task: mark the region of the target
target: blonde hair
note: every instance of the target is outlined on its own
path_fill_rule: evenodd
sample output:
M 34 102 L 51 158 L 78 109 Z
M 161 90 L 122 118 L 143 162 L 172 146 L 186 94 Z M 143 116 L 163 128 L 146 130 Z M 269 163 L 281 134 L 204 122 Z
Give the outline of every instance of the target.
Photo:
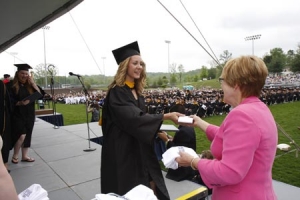
M 131 57 L 129 57 L 120 63 L 116 74 L 112 83 L 108 86 L 108 90 L 109 90 L 115 86 L 121 86 L 121 87 L 125 85 L 125 83 L 128 67 Z M 143 69 L 139 79 L 135 79 L 134 81 L 135 85 L 134 87 L 138 95 L 142 95 L 142 93 L 146 84 L 146 64 L 143 62 L 142 61 Z
M 255 96 L 259 96 L 264 85 L 265 85 L 265 81 L 268 74 L 268 70 L 263 60 L 255 56 L 242 56 L 237 58 L 229 60 L 224 67 L 221 76 L 229 86 L 233 87 L 237 84 L 239 86 L 243 97 Z
M 15 75 L 14 76 L 12 88 L 15 92 L 15 94 L 18 94 L 19 90 L 19 82 L 18 73 L 21 71 L 16 71 Z M 25 84 L 24 84 L 26 88 L 29 92 L 31 94 L 33 93 L 33 89 L 32 87 L 28 82 L 27 80 Z

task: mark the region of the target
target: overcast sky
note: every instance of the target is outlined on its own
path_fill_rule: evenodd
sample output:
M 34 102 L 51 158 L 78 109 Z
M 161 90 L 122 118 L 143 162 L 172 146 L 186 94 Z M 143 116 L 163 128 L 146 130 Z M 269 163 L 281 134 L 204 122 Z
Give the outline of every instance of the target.
M 85 0 L 68 13 L 49 24 L 50 29 L 45 31 L 46 55 L 46 62 L 54 65 L 59 70 L 59 74 L 68 76 L 69 72 L 82 75 L 103 74 L 113 76 L 118 67 L 111 52 L 113 49 L 138 40 L 143 60 L 146 62 L 148 72 L 168 72 L 168 45 L 165 41 L 170 40 L 169 48 L 170 64 L 183 64 L 185 71 L 197 69 L 204 65 L 209 67 L 212 59 L 202 48 L 156 0 Z M 217 57 L 226 50 L 232 53 L 234 57 L 252 54 L 252 41 L 245 41 L 245 37 L 261 34 L 261 38 L 254 41 L 254 54 L 261 57 L 274 48 L 279 47 L 286 52 L 291 49 L 296 50 L 300 40 L 300 6 L 298 0 L 276 0 L 272 1 L 262 0 L 247 1 L 243 0 L 211 0 L 207 1 L 197 0 L 160 0 L 167 8 L 209 52 L 210 50 L 185 10 L 181 3 L 182 2 L 212 49 Z M 40 29 L 25 38 L 4 52 L 0 54 L 0 68 L 1 76 L 5 73 L 14 74 L 15 70 L 12 64 L 26 62 L 33 67 L 44 62 L 44 43 L 43 30 Z M 10 53 L 17 53 L 15 59 Z

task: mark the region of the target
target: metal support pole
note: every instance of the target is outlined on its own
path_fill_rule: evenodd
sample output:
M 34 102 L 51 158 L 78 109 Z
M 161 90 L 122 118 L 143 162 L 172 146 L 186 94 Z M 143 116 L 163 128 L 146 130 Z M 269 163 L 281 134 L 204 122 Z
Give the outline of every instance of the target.
M 44 48 L 44 60 L 45 76 L 45 89 L 46 89 L 48 85 L 47 82 L 47 70 L 46 55 L 46 43 L 45 34 L 45 30 L 49 30 L 50 28 L 50 26 L 45 26 L 41 28 L 43 29 L 43 34 Z
M 260 39 L 261 35 L 260 33 L 259 35 L 247 36 L 245 39 L 245 41 L 252 40 L 252 55 L 254 55 L 254 40 Z
M 169 74 L 169 80 L 171 78 L 170 73 L 170 49 L 169 44 L 170 46 L 171 41 L 167 40 L 164 41 L 167 43 L 168 47 L 168 68 L 166 69 L 168 69 L 167 73 Z

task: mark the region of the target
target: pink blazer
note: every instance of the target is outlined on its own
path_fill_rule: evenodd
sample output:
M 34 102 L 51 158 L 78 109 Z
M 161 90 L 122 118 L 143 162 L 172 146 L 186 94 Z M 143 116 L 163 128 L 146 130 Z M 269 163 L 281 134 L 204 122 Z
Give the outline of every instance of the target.
M 272 167 L 275 157 L 278 137 L 276 123 L 268 107 L 256 97 L 248 97 L 239 105 L 230 111 L 230 112 L 223 122 L 220 127 L 212 125 L 209 126 L 206 131 L 207 138 L 211 141 L 211 150 L 215 158 L 214 160 L 201 159 L 198 163 L 198 168 L 202 178 L 206 185 L 213 189 L 212 200 L 272 200 L 277 199 L 272 184 Z

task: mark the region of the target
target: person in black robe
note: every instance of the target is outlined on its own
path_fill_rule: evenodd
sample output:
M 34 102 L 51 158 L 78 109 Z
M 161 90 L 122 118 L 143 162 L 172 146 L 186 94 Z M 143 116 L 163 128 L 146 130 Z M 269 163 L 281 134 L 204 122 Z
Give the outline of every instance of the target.
M 14 141 L 14 151 L 12 159 L 12 163 L 17 164 L 19 161 L 19 152 L 22 146 L 22 157 L 21 161 L 26 162 L 32 162 L 36 161 L 28 156 L 28 151 L 31 144 L 31 138 L 34 125 L 35 117 L 35 101 L 26 100 L 22 100 L 37 91 L 40 93 L 40 91 L 33 79 L 28 73 L 29 69 L 33 69 L 27 64 L 14 64 L 19 68 L 15 74 L 11 91 L 12 95 L 14 108 L 12 115 L 12 124 L 13 122 L 12 130 Z
M 12 108 L 10 102 L 10 96 L 9 92 L 10 82 L 5 82 L 0 81 L 0 131 L 1 129 L 0 134 L 2 138 L 3 142 L 3 146 L 1 150 L 3 162 L 9 173 L 8 165 L 9 153 L 12 148 L 11 124 L 11 116 Z
M 151 188 L 160 200 L 166 200 L 170 199 L 154 149 L 154 140 L 163 120 L 171 120 L 176 123 L 182 114 L 177 113 L 157 114 L 152 114 L 146 113 L 144 97 L 142 95 L 143 88 L 145 84 L 146 78 L 145 65 L 141 58 L 137 41 L 113 51 L 114 56 L 119 66 L 118 70 L 113 81 L 109 86 L 107 96 L 105 100 L 102 112 L 102 125 L 103 139 L 101 163 L 101 193 L 115 193 L 121 195 L 125 194 L 136 186 L 141 184 Z

